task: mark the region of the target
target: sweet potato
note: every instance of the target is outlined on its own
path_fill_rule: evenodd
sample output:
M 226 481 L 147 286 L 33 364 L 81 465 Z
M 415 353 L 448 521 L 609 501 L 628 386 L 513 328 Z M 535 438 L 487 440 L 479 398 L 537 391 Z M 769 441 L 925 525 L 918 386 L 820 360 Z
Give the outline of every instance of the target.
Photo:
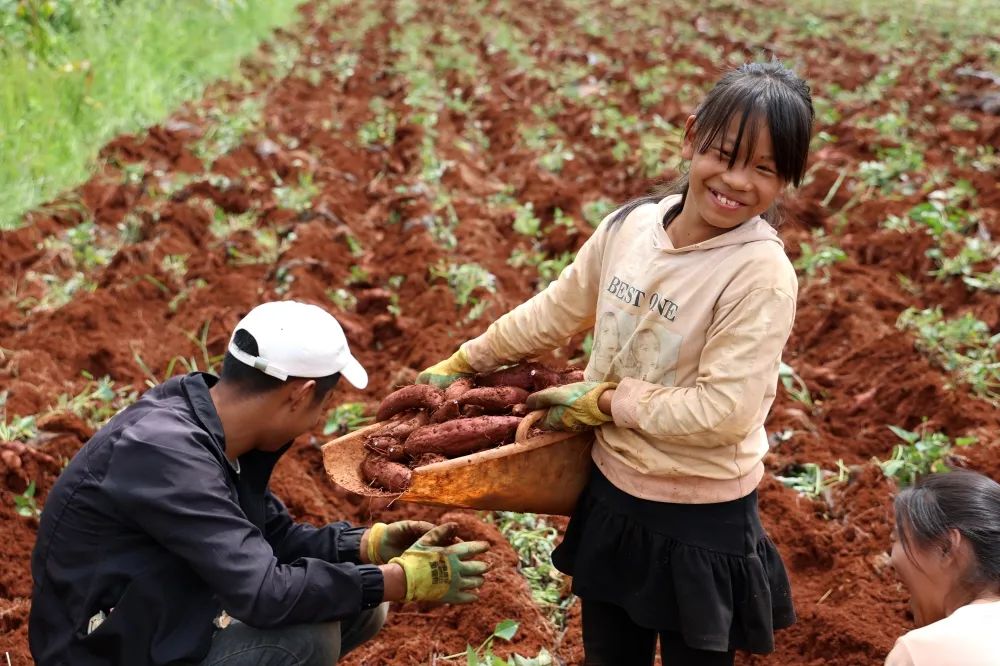
M 404 465 L 389 460 L 376 454 L 369 453 L 362 461 L 360 470 L 363 478 L 369 483 L 391 492 L 401 492 L 406 490 L 410 483 L 412 474 L 411 470 Z
M 566 370 L 560 374 L 559 383 L 560 385 L 585 381 L 584 371 L 579 369 L 574 369 L 570 370 Z
M 421 467 L 448 460 L 445 456 L 437 453 L 425 453 L 418 457 L 414 462 L 414 468 Z
M 531 371 L 543 367 L 538 363 L 524 363 L 494 371 L 477 375 L 475 379 L 477 387 L 496 387 L 503 386 L 516 387 L 530 392 L 534 391 L 534 383 Z
M 445 401 L 458 399 L 462 394 L 474 387 L 474 384 L 472 378 L 463 378 L 455 381 L 444 390 L 444 399 Z
M 471 405 L 481 407 L 486 411 L 492 413 L 508 411 L 514 405 L 525 402 L 529 392 L 521 388 L 510 386 L 499 386 L 497 387 L 487 387 L 471 389 L 465 392 L 457 401 L 462 405 Z
M 482 407 L 475 405 L 467 405 L 461 407 L 461 415 L 464 417 L 478 417 L 483 415 L 487 412 Z
M 436 410 L 430 415 L 430 421 L 434 423 L 439 423 L 460 417 L 460 405 L 458 400 L 451 400 L 447 400 Z
M 526 404 L 521 403 L 521 404 L 514 405 L 511 409 L 511 415 L 516 416 L 522 417 L 527 415 L 530 411 Z
M 427 413 L 418 411 L 410 411 L 407 416 L 396 421 L 390 421 L 387 425 L 376 432 L 374 436 L 388 436 L 403 441 L 411 433 L 418 428 L 424 426 L 430 421 Z
M 458 419 L 439 424 L 429 425 L 414 431 L 403 444 L 408 455 L 415 457 L 425 453 L 440 453 L 450 458 L 466 455 L 500 443 L 513 436 L 522 418 L 509 416 L 482 416 L 478 417 Z
M 383 421 L 400 412 L 412 409 L 425 409 L 431 412 L 443 403 L 443 396 L 441 390 L 433 386 L 422 384 L 414 384 L 399 389 L 390 394 L 381 402 L 376 415 L 377 421 Z
M 530 393 L 554 386 L 583 380 L 583 372 L 578 370 L 555 371 L 539 363 L 529 362 L 505 368 L 476 376 L 476 385 L 482 387 L 507 386 L 521 388 Z
M 405 451 L 400 440 L 390 436 L 374 436 L 366 439 L 364 446 L 367 450 L 384 456 L 391 461 L 398 462 L 405 460 L 406 456 Z

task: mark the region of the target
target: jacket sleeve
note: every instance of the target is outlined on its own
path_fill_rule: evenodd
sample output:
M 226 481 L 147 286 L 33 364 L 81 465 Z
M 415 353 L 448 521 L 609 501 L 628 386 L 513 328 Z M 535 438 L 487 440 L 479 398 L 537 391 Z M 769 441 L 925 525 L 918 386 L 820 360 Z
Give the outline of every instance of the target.
M 184 425 L 157 424 L 155 437 L 140 433 L 126 433 L 115 445 L 107 474 L 100 482 L 126 520 L 184 561 L 210 586 L 227 613 L 251 626 L 263 628 L 326 621 L 349 616 L 381 603 L 383 595 L 382 573 L 376 566 L 333 563 L 306 556 L 283 564 L 260 530 L 248 520 L 226 482 L 221 465 Z
M 366 527 L 352 527 L 348 522 L 338 522 L 319 527 L 303 523 L 294 522 L 283 503 L 268 490 L 266 494 L 266 511 L 265 538 L 272 547 L 279 562 L 288 563 L 304 557 L 311 557 L 334 563 L 349 563 L 360 564 L 360 543 Z
M 730 304 L 719 304 L 699 361 L 699 374 L 694 387 L 666 387 L 631 378 L 622 379 L 613 395 L 612 412 L 615 425 L 639 430 L 660 439 L 703 448 L 736 445 L 763 423 L 762 405 L 768 392 L 773 391 L 777 381 L 782 350 L 791 331 L 795 312 L 795 297 L 778 288 L 761 288 L 750 291 Z
M 599 226 L 578 252 L 572 263 L 562 270 L 558 278 L 541 292 L 502 316 L 488 328 L 485 333 L 463 345 L 473 368 L 483 372 L 549 351 L 564 345 L 571 336 L 592 326 L 594 321 L 605 247 L 609 237 L 608 222 L 612 213 Z

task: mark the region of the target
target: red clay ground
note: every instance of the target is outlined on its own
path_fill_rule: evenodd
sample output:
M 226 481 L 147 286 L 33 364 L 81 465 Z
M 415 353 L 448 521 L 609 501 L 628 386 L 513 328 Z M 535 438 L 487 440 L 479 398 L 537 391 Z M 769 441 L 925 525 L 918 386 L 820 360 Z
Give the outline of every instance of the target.
M 146 378 L 138 358 L 160 379 L 178 355 L 205 364 L 191 337 L 208 324 L 206 351 L 221 355 L 228 333 L 242 314 L 261 300 L 288 297 L 320 303 L 336 311 L 372 381 L 367 392 L 344 391 L 341 398 L 373 406 L 392 386 L 408 380 L 534 292 L 535 269 L 506 264 L 513 249 L 532 250 L 532 240 L 512 230 L 514 213 L 495 196 L 506 188 L 548 225 L 557 207 L 575 222 L 549 231 L 537 248 L 553 255 L 578 248 L 589 232 L 582 207 L 602 197 L 621 203 L 670 173 L 646 178 L 636 133 L 622 132 L 631 152 L 611 156 L 615 140 L 592 129 L 600 121 L 592 95 L 613 95 L 623 115 L 649 116 L 631 85 L 633 73 L 684 58 L 688 65 L 660 82 L 666 94 L 654 110 L 675 127 L 682 124 L 693 102 L 680 102 L 712 81 L 722 54 L 749 55 L 763 46 L 798 66 L 817 91 L 850 90 L 873 78 L 888 61 L 847 40 L 867 27 L 845 20 L 843 35 L 821 38 L 758 27 L 756 19 L 736 11 L 617 9 L 583 3 L 510 0 L 451 15 L 438 3 L 414 2 L 415 13 L 390 3 L 327 9 L 325 2 L 307 5 L 301 29 L 278 40 L 299 49 L 293 67 L 273 76 L 286 51 L 268 48 L 244 67 L 245 83 L 220 86 L 163 125 L 109 143 L 94 178 L 61 200 L 28 215 L 23 230 L 3 234 L 0 244 L 0 385 L 8 392 L 7 417 L 47 412 L 88 383 L 81 371 L 140 388 Z M 924 200 L 921 193 L 877 196 L 836 217 L 851 196 L 846 184 L 823 204 L 842 167 L 855 168 L 887 140 L 856 124 L 905 101 L 921 119 L 911 135 L 926 144 L 925 171 L 942 170 L 946 182 L 967 178 L 978 189 L 985 233 L 999 234 L 1000 193 L 989 173 L 953 164 L 950 147 L 1000 144 L 1000 121 L 973 109 L 962 110 L 978 127 L 959 131 L 950 126 L 952 90 L 974 96 L 983 86 L 955 73 L 959 66 L 986 67 L 972 49 L 951 66 L 929 75 L 930 63 L 910 56 L 876 101 L 839 100 L 839 119 L 823 118 L 819 128 L 838 138 L 814 156 L 811 180 L 788 204 L 790 218 L 782 233 L 792 257 L 814 228 L 824 228 L 850 258 L 830 268 L 828 280 L 803 281 L 796 327 L 785 356 L 820 400 L 811 412 L 781 391 L 767 427 L 795 434 L 776 445 L 766 462 L 774 474 L 808 461 L 833 469 L 838 458 L 857 468 L 849 482 L 832 490 L 829 503 L 803 499 L 769 476 L 761 488 L 761 512 L 791 572 L 800 622 L 778 636 L 776 654 L 740 663 L 876 665 L 909 625 L 904 595 L 887 563 L 893 486 L 869 460 L 888 457 L 895 440 L 887 425 L 916 428 L 922 421 L 953 436 L 976 434 L 981 443 L 967 452 L 971 466 L 1000 476 L 998 411 L 932 366 L 894 325 L 905 307 L 941 305 L 948 316 L 971 311 L 997 331 L 1000 311 L 996 296 L 930 277 L 924 234 L 879 230 L 879 222 Z M 496 530 L 470 512 L 454 512 L 465 537 L 487 538 L 496 545 L 482 602 L 470 608 L 397 607 L 381 637 L 346 660 L 353 666 L 424 664 L 483 639 L 500 619 L 515 618 L 522 626 L 510 648 L 527 655 L 547 646 L 567 665 L 583 662 L 576 607 L 564 634 L 545 621 L 517 570 L 517 556 Z M 0 550 L 0 647 L 15 665 L 30 663 L 26 637 L 31 584 L 28 563 L 37 524 L 14 513 L 13 497 L 34 479 L 41 504 L 60 467 L 28 456 L 23 471 L 0 480 L 5 538 Z M 352 496 L 326 481 L 315 434 L 299 442 L 276 471 L 275 488 L 295 515 L 307 521 L 444 518 L 444 511 Z M 443 66 L 443 89 L 469 105 L 441 111 L 430 134 L 410 108 L 416 86 L 399 67 L 408 44 L 401 31 L 418 23 L 430 27 L 414 52 L 444 57 L 434 48 L 456 43 L 473 59 L 475 74 Z M 480 319 L 467 322 L 446 284 L 428 271 L 439 260 L 479 263 L 496 276 L 496 293 L 474 292 L 489 303 Z M 263 104 L 260 121 L 206 167 L 194 153 L 200 140 L 223 135 L 210 110 L 230 112 L 247 99 Z M 539 150 L 524 143 L 517 124 L 537 122 L 536 105 L 553 106 L 552 119 L 572 156 L 557 173 L 538 166 Z M 72 456 L 93 431 L 85 419 L 48 415 L 30 446 L 57 458 Z M 106 265 L 90 265 L 66 248 L 42 244 L 87 220 L 96 223 L 96 243 L 113 247 L 123 224 L 132 234 Z M 48 275 L 65 280 L 79 269 L 96 284 L 60 307 L 40 307 Z M 398 118 L 395 138 L 382 147 L 361 146 L 357 131 L 373 117 L 375 99 Z M 444 249 L 428 231 L 429 213 L 442 215 L 441 192 L 449 197 L 458 221 L 455 250 Z M 498 24 L 517 26 L 537 71 L 498 47 Z M 316 189 L 311 206 L 296 211 L 278 185 L 297 182 L 305 174 Z M 445 166 L 439 183 L 421 184 L 428 143 Z M 255 224 L 224 236 L 211 226 L 250 210 Z M 588 34 L 585 18 L 593 15 L 628 34 Z M 339 310 L 327 293 L 342 287 L 357 301 Z M 269 255 L 254 238 L 260 229 L 282 241 Z M 926 53 L 949 46 L 927 38 Z M 570 81 L 574 95 L 555 94 Z M 239 261 L 261 255 L 262 264 Z

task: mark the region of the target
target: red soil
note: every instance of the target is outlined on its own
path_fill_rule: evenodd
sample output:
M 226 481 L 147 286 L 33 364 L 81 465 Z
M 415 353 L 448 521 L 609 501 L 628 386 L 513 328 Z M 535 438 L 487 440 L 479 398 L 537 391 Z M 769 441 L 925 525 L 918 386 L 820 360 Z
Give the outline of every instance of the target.
M 456 250 L 439 247 L 422 223 L 433 204 L 417 187 L 424 128 L 405 120 L 407 81 L 391 70 L 390 34 L 398 28 L 389 7 L 362 40 L 354 73 L 342 83 L 326 69 L 310 76 L 309 67 L 352 51 L 349 37 L 365 3 L 354 3 L 322 19 L 307 5 L 302 31 L 281 38 L 302 48 L 295 69 L 283 80 L 268 79 L 269 50 L 243 68 L 251 87 L 223 86 L 142 135 L 118 137 L 103 150 L 100 170 L 78 190 L 27 216 L 24 229 L 3 234 L 0 244 L 0 385 L 8 392 L 7 417 L 47 411 L 62 393 L 76 394 L 85 383 L 81 370 L 140 388 L 145 378 L 138 357 L 160 378 L 177 355 L 202 361 L 190 336 L 208 323 L 207 350 L 218 356 L 235 321 L 260 300 L 284 297 L 313 301 L 335 310 L 371 380 L 368 391 L 343 390 L 342 399 L 375 407 L 379 399 L 533 293 L 535 272 L 505 263 L 513 249 L 530 250 L 532 241 L 511 230 L 512 212 L 485 202 L 507 185 L 547 223 L 556 207 L 577 219 L 571 233 L 557 227 L 541 246 L 552 254 L 578 248 L 589 232 L 581 207 L 601 196 L 619 202 L 648 189 L 637 150 L 615 164 L 609 140 L 591 135 L 593 112 L 584 101 L 566 101 L 555 119 L 575 152 L 559 174 L 542 170 L 518 136 L 517 124 L 551 96 L 551 84 L 488 49 L 473 16 L 445 14 L 444 5 L 424 2 L 419 18 L 470 35 L 469 49 L 481 62 L 490 89 L 475 90 L 452 70 L 446 85 L 476 99 L 472 113 L 441 113 L 434 141 L 449 166 L 442 177 L 458 218 Z M 770 431 L 794 430 L 793 438 L 776 444 L 767 461 L 772 473 L 803 462 L 858 465 L 850 482 L 833 490 L 828 503 L 801 498 L 769 476 L 761 488 L 761 512 L 791 572 L 800 622 L 778 636 L 776 654 L 740 663 L 878 664 L 909 623 L 904 594 L 887 563 L 893 486 L 869 460 L 888 457 L 895 439 L 886 425 L 914 428 L 923 421 L 954 436 L 978 434 L 981 443 L 967 452 L 970 466 L 999 476 L 999 413 L 929 363 L 893 325 L 900 310 L 941 304 L 948 315 L 971 311 L 996 330 L 1000 324 L 997 297 L 931 278 L 924 236 L 878 230 L 879 222 L 920 202 L 921 195 L 875 198 L 850 210 L 839 226 L 836 213 L 850 196 L 846 188 L 822 205 L 841 167 L 872 159 L 879 137 L 851 123 L 889 110 L 887 100 L 906 101 L 928 124 L 912 133 L 927 143 L 926 165 L 972 181 L 978 190 L 983 230 L 1000 233 L 1000 193 L 989 174 L 952 165 L 948 147 L 1000 144 L 1000 120 L 973 109 L 963 110 L 979 127 L 962 133 L 949 127 L 949 98 L 938 86 L 944 80 L 973 95 L 976 86 L 948 70 L 929 77 L 927 61 L 910 63 L 874 105 L 844 103 L 839 121 L 820 127 L 839 139 L 816 155 L 811 180 L 788 204 L 790 221 L 782 232 L 791 256 L 813 228 L 824 227 L 850 258 L 831 268 L 828 280 L 803 283 L 796 326 L 785 356 L 820 400 L 810 413 L 781 391 L 768 425 Z M 303 438 L 277 468 L 274 487 L 296 517 L 316 523 L 343 518 L 361 522 L 416 516 L 460 521 L 465 538 L 484 538 L 496 544 L 482 602 L 469 608 L 396 607 L 383 634 L 345 661 L 353 666 L 430 663 L 431 655 L 457 652 L 485 637 L 499 619 L 516 618 L 522 626 L 509 648 L 529 655 L 546 646 L 568 664 L 582 663 L 578 612 L 574 606 L 564 635 L 541 615 L 516 567 L 516 556 L 497 531 L 470 512 L 451 512 L 352 496 L 326 481 L 316 435 Z M 541 63 L 587 63 L 587 52 L 603 54 L 591 72 L 616 84 L 629 82 L 629 72 L 650 65 L 648 45 L 572 32 L 574 10 L 562 4 L 513 0 L 484 10 L 528 33 Z M 0 518 L 7 536 L 0 545 L 0 646 L 15 664 L 29 663 L 26 635 L 31 582 L 28 563 L 37 525 L 15 514 L 12 497 L 35 479 L 41 504 L 60 469 L 26 456 L 24 473 L 1 478 Z M 24 299 L 43 295 L 43 273 L 66 279 L 74 272 L 73 258 L 41 243 L 90 218 L 105 243 L 117 238 L 122 221 L 136 223 L 137 235 L 106 266 L 86 271 L 97 287 L 54 309 L 31 308 Z M 795 62 L 818 91 L 834 83 L 848 90 L 868 80 L 883 63 L 834 37 L 825 41 L 772 31 L 766 47 Z M 251 94 L 264 103 L 263 122 L 214 164 L 203 166 L 193 148 L 212 126 L 202 113 L 213 106 L 228 109 Z M 677 126 L 691 110 L 674 95 L 686 82 L 703 89 L 719 66 L 677 35 L 695 16 L 690 15 L 667 17 L 655 34 L 667 61 L 683 57 L 705 71 L 669 80 L 660 115 Z M 496 276 L 497 294 L 476 293 L 489 302 L 482 318 L 467 322 L 446 285 L 427 270 L 439 260 L 480 263 Z M 212 208 L 234 214 L 258 210 L 256 225 L 285 239 L 276 262 L 238 266 L 233 253 L 258 254 L 252 231 L 240 230 L 223 240 L 211 234 Z M 79 418 L 50 417 L 33 446 L 57 458 L 71 456 L 91 433 Z M 378 98 L 401 119 L 395 142 L 384 149 L 363 148 L 356 135 Z M 695 23 L 701 41 L 728 53 L 757 47 L 714 28 L 750 19 L 707 9 Z M 279 207 L 274 177 L 291 184 L 307 172 L 318 191 L 311 208 L 299 213 Z M 461 133 L 475 120 L 491 142 L 488 151 L 460 149 Z M 358 299 L 353 309 L 336 310 L 326 291 L 343 286 Z M 167 255 L 187 255 L 184 280 L 163 266 Z M 393 275 L 406 276 L 398 290 L 398 315 L 385 294 Z M 643 114 L 634 90 L 621 98 L 622 113 Z M 168 196 L 163 188 L 183 173 L 191 180 Z M 348 284 L 351 266 L 363 268 L 369 277 Z M 904 291 L 896 275 L 909 277 L 916 289 Z M 125 167 L 138 168 L 140 179 L 126 179 Z M 625 9 L 601 8 L 613 21 Z M 926 54 L 945 47 L 929 38 Z M 982 65 L 970 54 L 960 65 Z M 349 237 L 364 250 L 354 257 Z M 185 299 L 170 303 L 187 286 Z

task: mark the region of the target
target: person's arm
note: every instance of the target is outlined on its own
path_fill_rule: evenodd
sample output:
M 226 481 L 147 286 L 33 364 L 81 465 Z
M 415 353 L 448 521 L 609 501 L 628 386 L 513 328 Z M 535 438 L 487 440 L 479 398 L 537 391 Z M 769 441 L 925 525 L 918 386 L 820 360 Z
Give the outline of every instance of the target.
M 333 563 L 368 563 L 362 556 L 361 543 L 366 527 L 354 527 L 346 522 L 336 522 L 320 527 L 293 521 L 284 504 L 268 490 L 266 494 L 266 512 L 265 537 L 272 547 L 279 562 L 288 563 L 302 557 L 313 557 Z
M 263 534 L 245 516 L 230 490 L 218 462 L 185 432 L 170 433 L 169 425 L 159 429 L 155 438 L 139 435 L 127 436 L 114 446 L 112 465 L 101 483 L 126 519 L 184 561 L 209 585 L 229 614 L 249 625 L 262 628 L 338 619 L 378 605 L 386 598 L 383 571 L 377 566 L 332 563 L 308 557 L 281 564 Z
M 462 345 L 471 367 L 477 371 L 483 372 L 541 354 L 561 346 L 573 335 L 593 325 L 600 286 L 604 252 L 610 235 L 615 232 L 608 229 L 609 215 L 581 248 L 574 259 L 546 289 L 502 316 L 487 329 L 486 333 Z
M 636 429 L 662 440 L 675 440 L 690 446 L 711 447 L 735 445 L 747 437 L 758 424 L 764 395 L 776 385 L 782 350 L 791 331 L 795 312 L 794 296 L 778 288 L 758 288 L 730 302 L 719 305 L 699 361 L 699 374 L 694 387 L 666 387 L 631 378 L 622 379 L 615 390 L 606 392 L 598 400 L 599 407 L 610 402 L 610 413 L 617 426 Z

